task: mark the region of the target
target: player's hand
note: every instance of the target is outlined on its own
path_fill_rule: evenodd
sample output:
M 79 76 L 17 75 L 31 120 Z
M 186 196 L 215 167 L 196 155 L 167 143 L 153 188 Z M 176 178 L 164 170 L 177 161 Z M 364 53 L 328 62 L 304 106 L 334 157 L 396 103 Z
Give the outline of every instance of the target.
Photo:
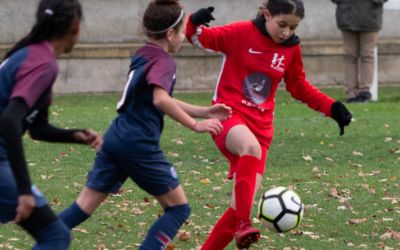
M 214 119 L 224 120 L 230 118 L 232 114 L 232 110 L 231 107 L 221 103 L 217 103 L 208 108 L 207 113 L 208 114 L 207 117 L 210 118 L 216 118 Z
M 84 129 L 86 130 L 81 130 L 74 133 L 74 138 L 79 142 L 89 145 L 95 149 L 96 151 L 100 150 L 103 143 L 103 139 L 101 135 L 90 129 Z
M 340 130 L 340 135 L 343 135 L 344 133 L 344 127 L 349 125 L 352 119 L 352 115 L 348 110 L 345 105 L 338 101 L 336 101 L 331 107 L 332 118 L 338 123 Z
M 208 132 L 214 135 L 218 135 L 222 132 L 223 128 L 222 124 L 221 123 L 218 119 L 205 119 L 207 120 L 197 121 L 196 122 L 193 129 L 194 131 L 199 133 Z
M 28 218 L 31 214 L 33 210 L 35 207 L 36 203 L 33 195 L 29 194 L 18 195 L 18 205 L 16 211 L 16 216 L 14 220 L 15 223 L 19 223 L 24 220 Z
M 207 8 L 203 8 L 194 13 L 190 16 L 190 19 L 193 24 L 197 26 L 202 25 L 209 27 L 209 23 L 215 19 L 212 15 L 213 10 L 214 12 L 214 7 L 209 7 Z

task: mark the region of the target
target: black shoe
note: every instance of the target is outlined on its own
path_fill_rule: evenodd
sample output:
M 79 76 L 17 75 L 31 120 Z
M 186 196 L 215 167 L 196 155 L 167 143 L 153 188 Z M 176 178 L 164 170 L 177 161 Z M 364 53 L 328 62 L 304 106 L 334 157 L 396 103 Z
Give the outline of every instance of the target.
M 348 98 L 346 102 L 349 103 L 353 103 L 360 102 L 358 100 L 358 96 L 356 97 Z
M 358 101 L 361 102 L 368 102 L 371 98 L 371 96 L 370 92 L 366 91 L 362 92 L 360 92 L 357 96 Z
M 349 98 L 347 99 L 347 103 L 364 103 L 370 101 L 371 97 L 371 96 L 370 92 L 364 91 L 362 92 L 361 92 L 355 97 Z

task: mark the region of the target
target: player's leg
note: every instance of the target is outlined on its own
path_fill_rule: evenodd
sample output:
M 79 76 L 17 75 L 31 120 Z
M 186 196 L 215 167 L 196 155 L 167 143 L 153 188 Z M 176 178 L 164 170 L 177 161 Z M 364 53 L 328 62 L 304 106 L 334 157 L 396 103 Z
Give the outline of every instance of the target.
M 80 193 L 76 201 L 71 204 L 68 208 L 59 213 L 59 216 L 69 229 L 71 229 L 77 226 L 87 220 L 95 210 L 107 197 L 108 193 L 99 192 L 95 190 L 91 189 L 85 186 L 84 189 Z
M 124 182 L 126 178 L 126 176 L 120 168 L 117 160 L 109 153 L 102 150 L 96 154 L 96 158 L 93 167 L 89 173 L 86 185 L 79 195 L 76 201 L 72 203 L 69 207 L 61 212 L 59 216 L 70 230 L 87 220 L 99 205 L 107 198 L 108 194 L 117 192 Z
M 65 224 L 53 213 L 48 205 L 43 206 L 34 208 L 34 209 L 30 217 L 18 224 L 27 231 L 36 241 L 36 243 L 32 249 L 35 250 L 46 250 L 61 249 L 59 250 L 68 249 L 71 240 L 69 231 Z
M 179 183 L 178 177 L 175 169 L 171 164 L 161 157 L 155 157 L 152 159 L 130 161 L 136 164 L 126 169 L 132 179 L 137 185 L 157 199 L 164 210 L 164 214 L 153 223 L 139 249 L 143 250 L 164 249 L 170 242 L 176 234 L 179 229 L 189 216 L 191 210 L 187 199 L 182 187 Z
M 360 35 L 360 78 L 359 95 L 360 101 L 368 101 L 371 97 L 370 89 L 373 81 L 374 75 L 374 68 L 375 64 L 374 51 L 378 41 L 378 32 L 361 32 Z
M 359 37 L 358 32 L 354 32 L 342 31 L 343 44 L 344 52 L 344 77 L 345 83 L 347 87 L 346 94 L 347 94 L 348 102 L 353 102 L 357 101 L 356 99 L 358 92 L 358 87 L 359 83 L 358 79 L 359 75 L 358 73 L 359 45 Z
M 260 233 L 258 229 L 252 227 L 250 216 L 255 193 L 257 172 L 261 163 L 262 153 L 261 146 L 253 133 L 244 125 L 237 125 L 230 130 L 226 139 L 226 147 L 230 152 L 238 157 L 234 172 L 235 173 L 234 192 L 235 200 L 241 202 L 236 202 L 236 214 L 237 220 L 235 236 L 236 243 L 239 248 L 248 248 L 250 245 L 258 240 Z
M 203 245 L 201 249 L 204 250 L 222 250 L 233 240 L 236 229 L 237 222 L 236 213 L 236 203 L 235 194 L 234 190 L 232 191 L 230 205 L 225 212 L 214 226 L 209 236 Z M 262 178 L 262 174 L 257 174 L 256 183 L 256 189 L 255 194 L 259 188 L 261 184 Z
M 191 210 L 189 205 L 185 194 L 181 185 L 174 189 L 163 195 L 157 196 L 155 197 L 159 202 L 162 206 L 164 210 L 164 214 L 159 218 L 153 224 L 147 234 L 146 239 L 142 243 L 140 249 L 160 249 L 160 246 L 164 247 L 168 245 L 184 222 L 186 221 L 190 214 Z
M 36 206 L 33 210 L 30 216 L 19 224 L 22 227 L 37 241 L 33 249 L 37 250 L 58 249 L 62 250 L 67 249 L 70 244 L 70 234 L 66 227 L 51 210 L 47 203 L 47 201 L 39 191 L 34 186 L 32 190 L 35 198 Z M 5 223 L 14 220 L 18 203 L 18 195 L 17 188 L 14 177 L 7 161 L 0 164 L 0 223 Z

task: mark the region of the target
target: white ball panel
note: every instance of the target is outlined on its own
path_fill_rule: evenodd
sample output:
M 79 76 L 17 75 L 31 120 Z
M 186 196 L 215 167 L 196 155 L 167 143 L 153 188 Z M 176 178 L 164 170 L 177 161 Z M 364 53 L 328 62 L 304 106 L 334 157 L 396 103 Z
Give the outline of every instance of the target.
M 264 201 L 262 209 L 262 215 L 272 220 L 276 218 L 282 211 L 282 207 L 281 206 L 278 198 L 269 198 Z
M 282 231 L 287 231 L 293 229 L 296 225 L 298 220 L 298 216 L 293 214 L 285 214 L 277 223 L 279 227 Z
M 299 196 L 294 192 L 290 190 L 283 194 L 282 198 L 287 209 L 297 212 L 300 210 L 301 206 L 301 201 Z

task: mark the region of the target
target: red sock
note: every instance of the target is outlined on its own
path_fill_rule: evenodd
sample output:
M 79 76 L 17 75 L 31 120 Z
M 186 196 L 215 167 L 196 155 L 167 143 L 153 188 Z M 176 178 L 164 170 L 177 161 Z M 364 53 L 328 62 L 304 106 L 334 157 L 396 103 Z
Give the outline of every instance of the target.
M 236 216 L 238 220 L 250 221 L 251 209 L 252 209 L 256 180 L 257 168 L 260 163 L 259 159 L 253 156 L 246 155 L 239 158 L 236 169 L 235 186 L 236 212 Z
M 212 231 L 203 245 L 201 249 L 204 250 L 223 250 L 232 240 L 234 236 L 236 224 L 236 213 L 230 206 L 214 226 Z

